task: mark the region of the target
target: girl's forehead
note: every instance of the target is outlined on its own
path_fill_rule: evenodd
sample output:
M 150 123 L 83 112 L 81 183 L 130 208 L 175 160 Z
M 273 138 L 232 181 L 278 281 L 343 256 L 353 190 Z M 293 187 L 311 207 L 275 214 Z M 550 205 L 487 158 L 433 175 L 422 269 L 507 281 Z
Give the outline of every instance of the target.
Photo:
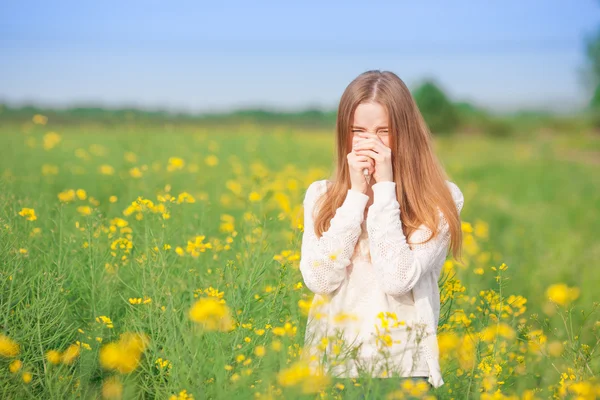
M 381 105 L 377 103 L 360 103 L 357 107 L 354 113 L 353 118 L 353 124 L 368 123 L 376 123 L 387 122 L 388 116 L 386 109 Z

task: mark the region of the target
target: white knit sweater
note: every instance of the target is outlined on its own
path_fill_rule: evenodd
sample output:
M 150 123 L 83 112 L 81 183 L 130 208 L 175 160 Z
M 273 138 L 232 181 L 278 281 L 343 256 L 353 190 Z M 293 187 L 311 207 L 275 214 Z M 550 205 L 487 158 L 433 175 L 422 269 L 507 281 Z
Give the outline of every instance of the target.
M 338 208 L 330 223 L 330 228 L 319 238 L 314 234 L 313 216 L 315 202 L 327 189 L 328 180 L 321 180 L 311 183 L 306 192 L 304 202 L 304 228 L 301 250 L 300 269 L 305 285 L 315 294 L 308 317 L 305 336 L 304 355 L 308 357 L 313 367 L 328 365 L 337 377 L 357 377 L 359 371 L 382 377 L 396 372 L 403 376 L 427 376 L 434 388 L 444 384 L 439 363 L 439 351 L 436 336 L 440 310 L 439 276 L 448 253 L 450 236 L 448 224 L 440 210 L 439 235 L 424 244 L 417 244 L 429 238 L 431 232 L 424 224 L 412 233 L 408 242 L 402 230 L 395 182 L 379 182 L 372 185 L 374 198 L 365 219 L 365 209 L 370 196 L 353 190 L 348 190 L 344 203 Z M 456 184 L 446 181 L 460 214 L 465 198 Z M 332 337 L 339 334 L 349 347 L 341 350 L 355 349 L 352 357 L 344 357 Z M 343 363 L 330 363 L 337 357 L 349 360 Z M 394 317 L 404 324 L 394 324 Z

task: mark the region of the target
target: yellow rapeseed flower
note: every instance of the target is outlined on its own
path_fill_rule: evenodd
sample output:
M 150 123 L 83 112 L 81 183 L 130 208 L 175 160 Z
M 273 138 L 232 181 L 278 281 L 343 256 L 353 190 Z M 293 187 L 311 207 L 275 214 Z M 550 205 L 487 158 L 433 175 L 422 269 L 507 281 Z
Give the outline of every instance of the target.
M 503 337 L 510 340 L 516 338 L 516 333 L 511 326 L 505 323 L 501 323 L 497 324 L 493 324 L 483 329 L 480 336 L 483 341 L 489 342 L 493 342 L 498 336 Z
M 182 159 L 178 157 L 170 157 L 168 161 L 167 170 L 168 171 L 170 172 L 183 169 L 185 165 L 185 161 Z
M 19 211 L 19 215 L 23 217 L 29 221 L 34 221 L 38 218 L 37 217 L 33 208 L 22 208 L 20 212 Z
M 9 371 L 14 374 L 15 373 L 19 371 L 22 367 L 22 363 L 23 364 L 21 360 L 13 360 L 9 365 Z
M 127 152 L 124 154 L 124 158 L 127 162 L 132 163 L 133 163 L 137 162 L 137 158 L 138 159 L 136 154 L 132 152 Z
M 57 175 L 59 172 L 59 167 L 55 165 L 47 164 L 43 164 L 41 170 L 42 174 L 45 176 L 53 175 Z
M 563 344 L 559 341 L 553 341 L 549 343 L 548 344 L 548 354 L 553 357 L 559 357 L 562 353 L 564 348 Z
M 99 356 L 101 365 L 106 369 L 115 370 L 122 374 L 129 373 L 136 369 L 139 364 L 143 350 L 144 352 L 150 339 L 144 334 L 127 332 L 121 335 L 118 341 L 105 344 L 100 350 Z
M 181 391 L 176 395 L 174 394 L 169 397 L 169 400 L 194 400 L 194 398 L 192 394 L 191 393 L 187 393 L 187 392 L 185 389 Z
M 27 384 L 31 382 L 32 378 L 32 374 L 29 372 L 25 372 L 22 374 L 22 378 L 23 382 Z
M 254 348 L 254 354 L 258 357 L 263 357 L 266 353 L 266 349 L 264 346 L 260 345 Z
M 92 214 L 92 208 L 89 206 L 80 206 L 76 208 L 78 209 L 77 210 L 80 214 L 84 216 L 88 216 Z
M 77 189 L 75 192 L 76 195 L 79 200 L 86 200 L 87 198 L 87 192 L 83 189 Z
M 213 155 L 210 155 L 205 158 L 205 162 L 209 167 L 213 167 L 217 165 L 219 161 L 217 156 Z
M 49 150 L 55 147 L 61 140 L 61 136 L 55 132 L 47 132 L 43 137 L 43 146 L 45 150 Z
M 182 192 L 182 193 L 178 195 L 177 202 L 179 204 L 186 202 L 184 203 L 195 203 L 196 200 L 195 199 L 192 195 L 186 192 Z
M 114 327 L 112 321 L 109 317 L 105 316 L 100 316 L 96 318 L 96 322 L 102 323 L 106 325 L 107 327 L 112 329 Z
M 52 364 L 59 364 L 62 358 L 60 352 L 55 350 L 50 350 L 46 352 L 46 359 Z
M 306 394 L 311 393 L 317 393 L 325 388 L 330 383 L 331 378 L 320 370 L 318 371 L 313 371 L 303 359 L 295 362 L 287 368 L 279 372 L 277 378 L 279 384 L 286 387 L 300 385 L 302 392 Z
M 276 327 L 272 329 L 273 334 L 277 335 L 278 336 L 284 336 L 285 334 L 286 333 L 284 328 L 282 327 Z
M 75 190 L 71 189 L 64 191 L 59 193 L 58 196 L 59 200 L 62 202 L 70 202 L 74 200 L 76 195 L 76 194 Z
M 233 320 L 229 309 L 223 300 L 219 300 L 213 297 L 203 297 L 196 301 L 189 311 L 189 317 L 191 320 L 200 324 L 207 330 L 212 331 L 229 331 L 234 329 Z
M 0 334 L 0 356 L 7 357 L 14 357 L 18 355 L 20 350 L 19 345 L 13 340 L 4 334 Z
M 35 114 L 32 118 L 32 122 L 35 124 L 41 125 L 45 125 L 47 123 L 48 119 L 48 117 L 41 114 Z
M 111 376 L 104 380 L 101 391 L 103 399 L 113 399 L 117 400 L 122 398 L 123 386 L 119 378 L 115 376 Z
M 241 194 L 242 190 L 242 186 L 238 181 L 232 180 L 227 180 L 226 182 L 226 186 L 230 191 L 239 196 Z
M 103 164 L 98 169 L 100 174 L 109 176 L 114 174 L 115 170 L 111 165 Z
M 160 357 L 155 361 L 155 363 L 159 368 L 164 369 L 171 369 L 172 367 L 172 366 L 171 362 L 167 360 Z
M 64 364 L 69 365 L 73 363 L 78 357 L 80 354 L 80 345 L 76 344 L 72 344 L 62 353 L 61 358 L 61 360 Z
M 551 285 L 547 288 L 546 293 L 547 298 L 552 302 L 557 304 L 561 306 L 566 306 L 579 297 L 580 292 L 579 288 L 575 287 L 570 287 L 563 283 L 560 283 Z
M 251 202 L 257 202 L 261 200 L 262 198 L 261 194 L 255 191 L 254 191 L 249 194 L 249 197 L 248 197 Z
M 129 170 L 129 175 L 133 178 L 138 179 L 142 177 L 143 175 L 142 171 L 138 167 L 134 167 Z

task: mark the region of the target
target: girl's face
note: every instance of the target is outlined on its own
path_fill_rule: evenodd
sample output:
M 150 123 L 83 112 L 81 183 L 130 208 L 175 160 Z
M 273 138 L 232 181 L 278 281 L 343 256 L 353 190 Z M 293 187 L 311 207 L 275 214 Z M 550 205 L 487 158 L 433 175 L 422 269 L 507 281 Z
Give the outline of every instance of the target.
M 373 134 L 377 134 L 383 143 L 388 147 L 390 147 L 389 137 L 388 116 L 386 109 L 379 103 L 368 102 L 359 104 L 355 110 L 351 127 L 351 141 L 359 136 L 360 133 L 369 132 Z

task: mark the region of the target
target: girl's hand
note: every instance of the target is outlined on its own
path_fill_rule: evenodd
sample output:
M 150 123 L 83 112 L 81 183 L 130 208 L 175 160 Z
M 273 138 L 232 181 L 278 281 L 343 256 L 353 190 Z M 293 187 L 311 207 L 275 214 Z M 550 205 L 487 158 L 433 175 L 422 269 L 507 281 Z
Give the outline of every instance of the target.
M 349 170 L 351 185 L 351 189 L 366 194 L 368 187 L 363 171 L 365 168 L 369 170 L 369 174 L 374 174 L 374 160 L 370 157 L 366 155 L 359 155 L 352 151 L 347 154 L 347 159 Z
M 361 140 L 356 140 L 353 146 L 353 151 L 356 155 L 367 156 L 373 159 L 375 163 L 375 170 L 373 174 L 373 178 L 376 182 L 389 181 L 393 181 L 392 158 L 392 150 L 382 142 L 378 135 L 366 132 L 361 132 L 356 134 Z

